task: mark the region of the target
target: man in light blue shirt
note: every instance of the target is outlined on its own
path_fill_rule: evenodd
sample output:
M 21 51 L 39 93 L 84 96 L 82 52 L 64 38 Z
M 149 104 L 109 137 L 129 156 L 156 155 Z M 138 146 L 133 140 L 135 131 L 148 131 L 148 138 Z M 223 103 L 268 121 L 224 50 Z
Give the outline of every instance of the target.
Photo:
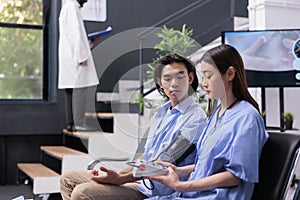
M 145 160 L 156 160 L 160 153 L 167 148 L 172 141 L 177 137 L 179 133 L 185 138 L 189 140 L 191 143 L 196 144 L 199 138 L 199 134 L 200 134 L 204 126 L 204 121 L 205 115 L 201 107 L 194 100 L 192 96 L 188 96 L 184 101 L 177 105 L 171 110 L 171 103 L 169 102 L 160 107 L 157 112 L 152 121 L 149 134 L 154 136 L 152 140 L 148 140 L 145 146 L 145 150 L 144 157 Z M 149 189 L 142 183 L 138 188 L 141 192 L 147 196 L 165 195 L 170 194 L 174 191 L 168 187 L 157 182 L 153 181 L 154 187 L 153 191 Z M 180 166 L 188 165 L 194 162 L 196 152 L 194 151 L 182 162 L 177 165 Z M 144 181 L 146 185 L 150 186 L 149 181 Z
M 180 133 L 184 138 L 195 144 L 198 141 L 199 135 L 204 127 L 206 115 L 201 106 L 194 101 L 192 95 L 196 90 L 198 86 L 198 80 L 194 64 L 186 58 L 176 54 L 169 54 L 161 59 L 155 71 L 154 78 L 158 91 L 170 100 L 158 109 L 152 120 L 150 127 L 150 134 L 145 149 L 144 155 L 141 156 L 140 159 L 151 160 L 156 160 L 159 156 L 175 139 Z M 146 188 L 149 182 L 145 180 L 146 186 L 138 181 L 141 179 L 133 177 L 132 168 L 131 166 L 119 172 L 100 166 L 100 170 L 93 170 L 92 172 L 76 171 L 67 172 L 61 176 L 61 193 L 64 200 L 69 199 L 97 199 L 116 200 L 143 199 L 157 195 L 167 195 L 173 193 L 173 189 L 154 181 L 152 189 Z M 195 150 L 180 163 L 174 163 L 180 166 L 194 163 L 195 157 Z

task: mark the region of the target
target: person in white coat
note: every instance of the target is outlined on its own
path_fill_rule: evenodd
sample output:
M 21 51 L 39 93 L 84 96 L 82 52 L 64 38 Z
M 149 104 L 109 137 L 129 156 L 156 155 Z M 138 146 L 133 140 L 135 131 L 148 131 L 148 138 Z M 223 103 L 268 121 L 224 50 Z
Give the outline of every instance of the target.
M 67 125 L 66 129 L 69 131 L 75 131 L 80 129 L 84 129 L 84 117 L 86 101 L 86 95 L 88 87 L 97 85 L 99 81 L 94 63 L 90 46 L 91 44 L 99 41 L 99 37 L 94 41 L 88 41 L 87 34 L 84 25 L 80 9 L 87 0 L 66 0 L 60 12 L 59 21 L 59 30 L 60 34 L 59 43 L 59 69 L 58 88 L 65 90 L 66 112 Z

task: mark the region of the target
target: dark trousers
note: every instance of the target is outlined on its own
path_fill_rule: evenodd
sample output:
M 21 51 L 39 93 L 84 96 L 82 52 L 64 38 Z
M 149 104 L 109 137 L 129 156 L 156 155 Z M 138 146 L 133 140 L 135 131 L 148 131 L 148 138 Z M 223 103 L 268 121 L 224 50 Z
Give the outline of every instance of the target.
M 73 88 L 69 88 L 64 90 L 65 92 L 65 108 L 67 124 L 72 125 L 80 126 L 84 126 L 85 124 L 85 120 L 86 102 L 87 92 L 87 88 L 79 88 L 71 89 Z

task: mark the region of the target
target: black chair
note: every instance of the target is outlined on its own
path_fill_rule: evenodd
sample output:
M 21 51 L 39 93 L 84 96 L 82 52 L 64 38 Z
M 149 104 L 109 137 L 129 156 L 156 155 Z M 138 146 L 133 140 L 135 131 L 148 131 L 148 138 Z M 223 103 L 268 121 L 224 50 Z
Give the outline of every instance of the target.
M 299 155 L 300 139 L 300 135 L 294 134 L 269 132 L 269 139 L 263 148 L 260 160 L 259 173 L 259 183 L 255 185 L 254 192 L 251 200 L 284 200 L 291 185 L 298 181 L 295 178 L 295 170 L 297 166 Z M 298 199 L 297 192 L 295 192 L 294 200 Z

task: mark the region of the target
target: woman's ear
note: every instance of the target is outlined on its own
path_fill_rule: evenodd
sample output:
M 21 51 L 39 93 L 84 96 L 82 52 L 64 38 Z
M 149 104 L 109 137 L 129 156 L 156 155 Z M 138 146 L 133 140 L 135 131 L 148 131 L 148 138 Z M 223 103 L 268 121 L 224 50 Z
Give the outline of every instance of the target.
M 188 74 L 189 80 L 189 84 L 192 84 L 194 80 L 194 74 L 195 73 L 191 72 Z
M 227 73 L 227 79 L 228 81 L 232 81 L 233 80 L 235 76 L 235 72 L 236 72 L 234 67 L 232 66 L 230 66 L 227 70 L 226 75 Z

